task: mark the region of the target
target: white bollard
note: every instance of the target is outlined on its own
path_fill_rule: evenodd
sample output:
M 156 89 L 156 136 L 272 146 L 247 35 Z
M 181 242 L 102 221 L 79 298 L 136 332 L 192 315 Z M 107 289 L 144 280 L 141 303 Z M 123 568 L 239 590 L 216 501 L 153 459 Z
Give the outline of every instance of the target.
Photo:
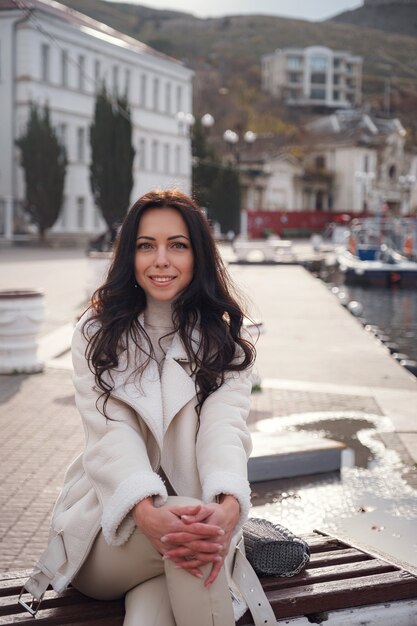
M 39 330 L 44 318 L 44 295 L 41 291 L 29 290 L 0 290 L 0 374 L 36 373 L 42 371 L 44 366 L 37 353 L 38 348 L 37 337 Z

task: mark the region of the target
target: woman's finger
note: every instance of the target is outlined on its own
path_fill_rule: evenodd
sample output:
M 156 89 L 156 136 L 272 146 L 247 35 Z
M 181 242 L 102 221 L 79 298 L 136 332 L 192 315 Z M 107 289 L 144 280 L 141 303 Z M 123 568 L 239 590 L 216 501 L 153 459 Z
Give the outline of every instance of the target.
M 223 551 L 223 545 L 218 543 L 214 543 L 207 541 L 194 541 L 189 543 L 185 546 L 180 546 L 176 547 L 166 550 L 165 555 L 169 558 L 184 557 L 188 556 L 192 554 L 202 553 L 217 554 Z
M 189 526 L 186 531 L 181 531 L 168 533 L 161 537 L 161 542 L 180 543 L 186 543 L 197 538 L 212 539 L 220 536 L 224 536 L 224 530 L 218 526 L 201 523 L 196 523 Z
M 214 562 L 210 573 L 204 584 L 205 588 L 211 585 L 216 579 L 220 571 L 223 564 L 223 558 L 219 561 Z

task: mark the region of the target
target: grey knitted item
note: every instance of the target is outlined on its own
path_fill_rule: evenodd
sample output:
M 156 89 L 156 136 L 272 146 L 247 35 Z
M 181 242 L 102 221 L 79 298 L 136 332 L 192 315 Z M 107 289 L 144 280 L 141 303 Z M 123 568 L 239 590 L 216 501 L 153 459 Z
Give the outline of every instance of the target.
M 303 540 L 284 527 L 261 518 L 249 518 L 243 527 L 243 533 L 246 556 L 255 571 L 259 575 L 268 575 L 290 577 L 300 572 L 310 559 L 310 550 L 308 544 Z

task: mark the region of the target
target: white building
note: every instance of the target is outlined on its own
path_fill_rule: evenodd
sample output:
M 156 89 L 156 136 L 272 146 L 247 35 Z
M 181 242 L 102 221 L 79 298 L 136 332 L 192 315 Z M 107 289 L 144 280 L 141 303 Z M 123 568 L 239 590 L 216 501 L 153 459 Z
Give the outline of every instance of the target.
M 406 132 L 399 119 L 376 118 L 357 110 L 341 110 L 327 116 L 321 116 L 307 126 L 303 141 L 295 146 L 282 146 L 279 153 L 266 150 L 262 144 L 256 154 L 256 143 L 252 152 L 240 160 L 242 203 L 243 210 L 290 212 L 304 211 L 319 212 L 377 213 L 383 209 L 388 209 L 392 215 L 403 216 L 417 213 L 417 156 L 405 150 Z
M 279 154 L 260 157 L 251 161 L 243 161 L 240 166 L 241 178 L 242 210 L 287 211 L 297 211 L 301 209 L 303 204 L 301 180 L 303 171 L 302 164 L 289 154 Z
M 0 8 L 0 100 L 2 104 L 0 128 L 0 236 L 10 238 L 21 226 L 21 208 L 24 197 L 23 175 L 19 163 L 19 152 L 14 142 L 25 130 L 31 101 L 41 106 L 49 104 L 52 123 L 67 148 L 68 163 L 64 204 L 60 217 L 53 230 L 58 233 L 88 234 L 103 230 L 104 224 L 93 202 L 89 184 L 89 167 L 90 159 L 89 128 L 92 122 L 96 91 L 105 83 L 109 94 L 127 94 L 133 122 L 133 142 L 136 153 L 134 165 L 134 185 L 130 201 L 152 188 L 175 185 L 188 194 L 191 187 L 191 149 L 187 123 L 192 117 L 192 71 L 176 60 L 154 50 L 140 42 L 52 0 L 1 1 Z
M 303 161 L 304 169 L 304 194 L 311 196 L 309 204 L 315 208 L 358 213 L 365 212 L 379 212 L 384 205 L 395 215 L 406 215 L 413 211 L 417 180 L 415 175 L 416 161 L 405 149 L 406 132 L 398 118 L 386 119 L 372 117 L 357 111 L 338 111 L 332 115 L 320 119 L 309 125 L 312 136 Z
M 345 51 L 335 51 L 323 46 L 312 46 L 305 48 L 293 48 L 277 49 L 273 53 L 262 56 L 262 85 L 263 89 L 280 98 L 289 105 L 338 108 L 359 106 L 361 102 L 362 78 L 362 58 Z

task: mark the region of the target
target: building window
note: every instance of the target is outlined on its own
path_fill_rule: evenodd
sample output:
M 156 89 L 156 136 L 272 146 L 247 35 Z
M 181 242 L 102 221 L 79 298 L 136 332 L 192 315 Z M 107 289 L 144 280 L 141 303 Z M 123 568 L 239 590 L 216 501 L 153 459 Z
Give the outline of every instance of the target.
M 147 104 L 147 78 L 146 74 L 142 74 L 141 76 L 140 89 L 140 105 L 144 108 L 146 108 Z
M 142 171 L 146 171 L 146 140 L 142 137 L 139 142 L 139 166 Z
M 78 87 L 80 91 L 84 91 L 85 87 L 85 58 L 82 54 L 78 58 Z
M 61 226 L 64 230 L 68 225 L 67 221 L 67 197 L 65 194 L 63 197 L 62 204 L 60 212 L 60 220 Z
M 130 69 L 126 69 L 125 72 L 125 90 L 124 95 L 127 97 L 125 98 L 129 98 L 130 88 L 131 77 L 131 73 Z
M 158 170 L 159 150 L 159 142 L 155 139 L 152 143 L 152 168 L 153 172 L 157 172 Z
M 301 69 L 302 65 L 302 59 L 299 57 L 293 56 L 289 56 L 287 60 L 287 66 L 289 70 L 294 70 Z
M 94 73 L 95 87 L 96 91 L 99 91 L 101 87 L 101 65 L 100 61 L 96 59 L 94 63 Z
M 116 96 L 119 94 L 119 70 L 118 66 L 113 66 L 112 71 L 112 85 L 113 95 Z
M 68 86 L 68 54 L 67 50 L 62 50 L 61 55 L 61 85 L 64 86 Z
M 311 99 L 314 100 L 325 100 L 325 95 L 326 97 L 325 90 L 323 89 L 311 89 L 310 96 Z
M 167 82 L 165 88 L 165 112 L 167 113 L 171 113 L 171 83 Z
M 181 150 L 181 146 L 176 146 L 175 151 L 175 164 L 176 172 L 177 174 L 181 174 L 182 169 L 181 164 L 181 156 L 182 158 Z
M 164 144 L 164 173 L 169 174 L 170 172 L 170 146 L 168 143 Z
M 326 84 L 326 75 L 322 73 L 312 73 L 311 76 L 311 83 L 314 84 L 322 84 L 320 85 Z
M 289 82 L 292 83 L 298 83 L 299 81 L 299 74 L 294 72 L 291 72 L 289 75 Z
M 318 211 L 323 211 L 324 207 L 324 193 L 322 190 L 318 190 L 315 195 L 315 210 Z
M 365 155 L 364 158 L 363 165 L 363 169 L 365 173 L 368 173 L 369 171 L 369 155 Z
M 41 51 L 41 77 L 44 82 L 49 82 L 50 78 L 50 46 L 46 44 L 42 44 Z
M 324 156 L 322 155 L 320 155 L 315 158 L 315 168 L 319 170 L 321 170 L 325 169 L 326 165 L 326 161 Z
M 77 132 L 77 160 L 80 162 L 84 162 L 85 158 L 85 128 L 83 127 L 78 127 Z
M 333 100 L 335 101 L 339 101 L 340 99 L 340 92 L 335 90 L 334 92 L 333 90 Z
M 178 84 L 176 91 L 176 112 L 179 112 L 183 110 L 183 93 L 182 86 Z
M 158 78 L 154 78 L 153 83 L 153 109 L 157 111 L 159 110 L 159 80 Z
M 324 56 L 314 56 L 310 58 L 310 68 L 312 72 L 326 72 L 327 70 L 328 59 Z
M 388 173 L 389 178 L 392 180 L 396 180 L 397 176 L 396 177 L 397 172 L 396 167 L 395 165 L 391 165 L 389 168 Z
M 76 223 L 76 226 L 81 229 L 85 227 L 85 198 L 81 196 L 77 198 Z

